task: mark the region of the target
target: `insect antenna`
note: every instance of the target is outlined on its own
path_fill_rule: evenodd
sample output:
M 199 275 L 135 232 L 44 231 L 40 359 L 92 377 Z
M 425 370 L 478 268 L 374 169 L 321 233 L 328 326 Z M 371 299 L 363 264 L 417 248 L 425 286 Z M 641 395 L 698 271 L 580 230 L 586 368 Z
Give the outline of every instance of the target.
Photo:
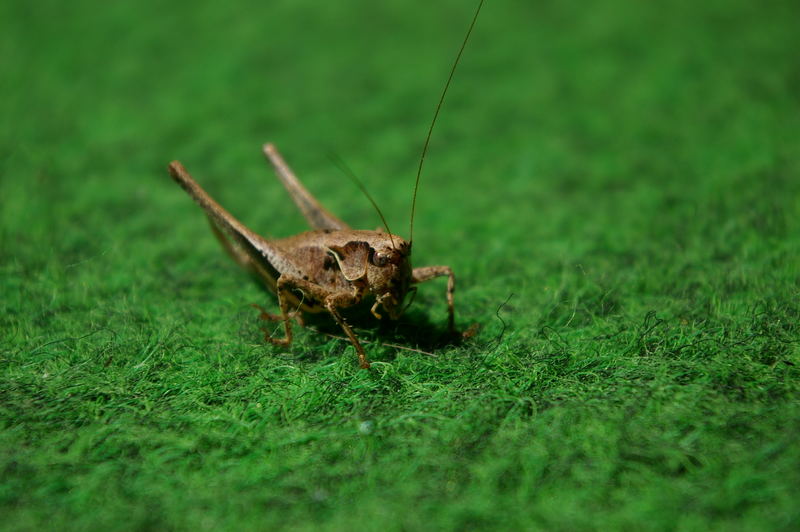
M 391 244 L 393 249 L 396 249 L 393 239 L 392 233 L 384 216 L 377 204 L 369 193 L 366 188 L 360 180 L 341 158 L 334 154 L 329 154 L 329 157 L 334 164 L 338 167 L 338 169 L 352 180 L 371 203 L 377 212 L 389 236 Z
M 415 210 L 417 194 L 423 165 L 433 130 L 445 97 L 468 40 L 474 27 L 483 4 L 485 0 L 480 0 L 472 20 L 453 64 L 438 103 L 428 131 L 421 155 L 417 172 L 413 194 L 410 225 L 409 244 L 413 241 L 413 231 Z

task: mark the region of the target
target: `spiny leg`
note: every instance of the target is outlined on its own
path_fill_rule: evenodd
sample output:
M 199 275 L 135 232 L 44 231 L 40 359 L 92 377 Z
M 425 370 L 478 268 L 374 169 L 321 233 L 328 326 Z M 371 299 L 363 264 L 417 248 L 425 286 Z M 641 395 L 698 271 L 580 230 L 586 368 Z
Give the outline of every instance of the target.
M 283 317 L 279 314 L 273 314 L 269 312 L 261 306 L 257 304 L 253 303 L 249 305 L 256 309 L 260 312 L 259 319 L 266 321 L 282 321 Z
M 280 319 L 283 320 L 286 336 L 282 339 L 275 339 L 268 336 L 266 340 L 278 345 L 288 345 L 292 338 L 291 327 L 289 323 L 292 313 L 288 308 L 288 298 L 286 294 L 292 289 L 299 289 L 310 299 L 324 302 L 324 306 L 337 322 L 351 341 L 357 353 L 361 367 L 367 370 L 370 366 L 365 351 L 350 327 L 339 313 L 338 309 L 354 305 L 360 301 L 363 296 L 363 290 L 357 289 L 353 292 L 333 292 L 309 281 L 288 275 L 283 274 L 278 278 L 277 289 L 281 311 Z
M 280 314 L 274 314 L 257 303 L 250 303 L 250 306 L 258 311 L 258 319 L 265 321 L 283 321 L 283 316 Z M 303 318 L 303 312 L 300 310 L 293 310 L 289 312 L 289 319 L 293 319 L 301 327 L 305 327 L 306 322 Z
M 252 260 L 248 254 L 240 247 L 236 246 L 224 233 L 219 227 L 212 217 L 208 216 L 209 224 L 215 236 L 222 245 L 225 250 L 239 265 L 248 270 L 252 270 Z
M 241 266 L 255 274 L 259 274 L 258 268 L 254 265 L 252 260 L 248 254 L 234 243 L 223 233 L 215 222 L 213 218 L 208 217 L 209 223 L 214 234 L 228 254 Z M 282 321 L 284 317 L 280 314 L 274 314 L 269 312 L 260 305 L 254 303 L 250 305 L 259 311 L 259 319 L 266 321 Z M 289 317 L 296 320 L 301 327 L 304 326 L 304 322 L 302 312 L 298 310 L 294 310 L 289 313 Z M 266 330 L 262 329 L 266 333 L 268 334 Z
M 289 274 L 281 274 L 276 283 L 276 292 L 278 297 L 281 314 L 277 316 L 263 310 L 258 307 L 262 312 L 261 318 L 266 320 L 275 321 L 284 321 L 285 338 L 280 339 L 272 338 L 266 330 L 265 340 L 277 345 L 285 346 L 290 344 L 292 340 L 292 335 L 290 319 L 297 318 L 300 312 L 289 308 L 291 291 L 293 289 L 297 289 L 303 292 L 304 296 L 317 301 L 323 301 L 330 295 L 330 291 L 314 283 Z
M 285 338 L 274 338 L 266 328 L 262 329 L 265 333 L 265 340 L 275 345 L 286 346 L 290 345 L 293 339 L 290 321 L 290 312 L 288 306 L 289 303 L 287 295 L 291 289 L 291 277 L 284 274 L 280 276 L 277 282 L 276 291 L 278 298 L 281 313 L 280 316 L 274 315 L 267 312 L 256 305 L 252 305 L 262 311 L 260 318 L 265 320 L 276 321 L 283 321 L 285 334 Z
M 259 311 L 259 319 L 266 321 L 271 321 L 275 322 L 284 320 L 282 314 L 272 314 L 260 305 L 253 303 L 249 305 Z M 295 320 L 299 326 L 303 327 L 305 325 L 305 321 L 303 317 L 302 311 L 299 310 L 289 311 L 289 318 Z
M 455 279 L 452 269 L 448 266 L 429 266 L 425 267 L 414 268 L 412 272 L 412 283 L 417 284 L 442 276 L 448 276 L 447 293 L 448 315 L 448 329 L 451 334 L 455 333 L 454 316 L 454 301 Z
M 370 369 L 370 363 L 362 346 L 351 328 L 345 321 L 338 311 L 338 307 L 346 307 L 354 304 L 361 298 L 357 295 L 355 296 L 345 293 L 333 294 L 325 299 L 325 307 L 341 327 L 350 340 L 354 347 L 358 356 L 361 369 Z

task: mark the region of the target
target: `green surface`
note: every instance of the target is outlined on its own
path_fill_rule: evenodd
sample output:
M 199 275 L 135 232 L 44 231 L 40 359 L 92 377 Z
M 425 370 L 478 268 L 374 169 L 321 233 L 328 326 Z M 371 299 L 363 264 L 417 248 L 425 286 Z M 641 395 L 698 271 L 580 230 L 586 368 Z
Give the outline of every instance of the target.
M 385 212 L 394 232 L 407 235 L 412 183 L 421 144 L 446 74 L 472 13 L 472 2 L 253 2 L 224 8 L 222 2 L 11 2 L 0 3 L 0 528 L 15 530 L 258 529 L 398 530 L 455 529 L 787 530 L 800 528 L 800 122 L 799 11 L 797 2 L 487 2 L 441 115 L 420 189 L 414 244 L 414 265 L 450 264 L 458 275 L 457 320 L 462 329 L 479 322 L 481 333 L 460 345 L 437 342 L 445 324 L 444 280 L 425 284 L 401 326 L 359 327 L 359 336 L 433 353 L 369 345 L 373 370 L 360 371 L 350 344 L 302 329 L 289 350 L 265 344 L 252 302 L 276 309 L 275 301 L 220 251 L 200 211 L 166 175 L 166 162 L 178 158 L 219 201 L 258 232 L 279 238 L 305 227 L 263 160 L 259 145 L 272 140 L 315 195 L 354 227 L 375 228 L 380 222 L 368 203 L 326 157 L 335 151 L 359 174 Z

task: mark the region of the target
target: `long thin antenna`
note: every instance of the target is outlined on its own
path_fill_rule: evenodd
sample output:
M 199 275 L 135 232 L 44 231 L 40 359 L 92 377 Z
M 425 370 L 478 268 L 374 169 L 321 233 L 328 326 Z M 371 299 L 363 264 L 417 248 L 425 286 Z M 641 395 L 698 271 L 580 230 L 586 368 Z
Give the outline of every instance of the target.
M 363 184 L 354 173 L 341 158 L 334 154 L 329 154 L 329 157 L 334 164 L 338 167 L 340 171 L 349 177 L 358 187 L 371 203 L 377 212 L 381 220 L 389 235 L 391 243 L 393 249 L 396 249 L 391 231 L 382 212 Z
M 415 184 L 412 201 L 409 240 L 410 244 L 413 240 L 413 231 L 415 210 L 417 193 L 424 161 L 434 127 L 444 100 L 452 79 L 468 40 L 474 27 L 483 4 L 485 0 L 480 0 L 477 8 L 467 32 L 454 62 L 438 103 L 425 140 L 416 176 Z

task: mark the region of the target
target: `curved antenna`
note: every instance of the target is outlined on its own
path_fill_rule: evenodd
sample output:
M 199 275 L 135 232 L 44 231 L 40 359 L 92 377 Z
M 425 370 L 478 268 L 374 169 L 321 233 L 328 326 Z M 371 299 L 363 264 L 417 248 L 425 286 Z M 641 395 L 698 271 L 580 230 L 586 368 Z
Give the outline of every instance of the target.
M 417 194 L 422 169 L 434 126 L 436 122 L 445 97 L 468 40 L 474 27 L 483 4 L 485 0 L 480 0 L 477 8 L 467 32 L 456 57 L 438 103 L 425 140 L 416 176 L 415 184 L 412 201 L 409 240 L 410 245 L 413 240 L 413 231 L 415 210 Z
M 390 241 L 393 249 L 396 249 L 391 231 L 382 212 L 363 184 L 354 173 L 341 158 L 334 154 L 329 154 L 330 160 L 337 166 L 339 170 L 350 178 L 358 187 L 371 203 L 377 212 L 390 238 Z

